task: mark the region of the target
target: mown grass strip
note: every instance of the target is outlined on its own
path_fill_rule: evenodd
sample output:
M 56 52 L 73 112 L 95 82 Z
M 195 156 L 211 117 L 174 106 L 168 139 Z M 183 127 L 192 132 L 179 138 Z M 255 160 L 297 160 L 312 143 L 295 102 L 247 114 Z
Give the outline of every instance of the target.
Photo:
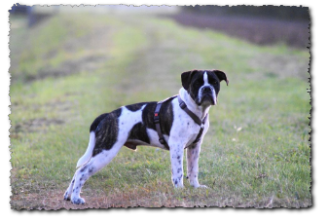
M 200 31 L 180 26 L 168 20 L 145 16 L 135 17 L 98 15 L 89 20 L 86 15 L 60 16 L 50 19 L 34 30 L 25 32 L 26 41 L 32 43 L 32 47 L 25 50 L 14 50 L 11 72 L 13 79 L 10 93 L 12 105 L 11 123 L 12 179 L 13 195 L 22 196 L 21 190 L 33 192 L 33 185 L 56 185 L 44 186 L 40 190 L 46 192 L 50 190 L 64 191 L 74 173 L 76 162 L 83 153 L 88 142 L 88 127 L 95 117 L 123 105 L 143 101 L 160 100 L 178 92 L 180 85 L 180 72 L 195 68 L 216 68 L 224 70 L 228 75 L 230 82 L 229 88 L 223 85 L 219 97 L 219 104 L 210 110 L 211 128 L 204 142 L 200 162 L 200 182 L 209 186 L 212 190 L 193 190 L 185 180 L 186 189 L 175 191 L 170 183 L 170 165 L 168 152 L 154 148 L 140 147 L 136 153 L 124 148 L 110 165 L 94 176 L 85 185 L 85 196 L 102 199 L 107 196 L 109 206 L 141 205 L 146 206 L 199 206 L 209 205 L 258 206 L 291 206 L 298 207 L 311 205 L 310 185 L 311 181 L 309 160 L 311 152 L 308 141 L 309 96 L 307 92 L 307 71 L 302 68 L 307 65 L 308 53 L 297 50 L 291 50 L 285 46 L 260 47 L 211 31 Z M 95 60 L 90 69 L 74 70 L 63 76 L 47 76 L 27 82 L 24 75 L 37 75 L 46 65 L 59 70 L 66 61 L 90 61 L 81 59 L 92 55 L 103 59 Z M 255 63 L 260 57 L 265 63 Z M 62 28 L 64 22 L 70 25 Z M 54 50 L 59 52 L 51 57 Z M 56 35 L 52 33 L 57 26 Z M 273 61 L 271 67 L 265 66 Z M 36 47 L 36 39 L 40 46 Z M 290 70 L 296 70 L 294 75 Z

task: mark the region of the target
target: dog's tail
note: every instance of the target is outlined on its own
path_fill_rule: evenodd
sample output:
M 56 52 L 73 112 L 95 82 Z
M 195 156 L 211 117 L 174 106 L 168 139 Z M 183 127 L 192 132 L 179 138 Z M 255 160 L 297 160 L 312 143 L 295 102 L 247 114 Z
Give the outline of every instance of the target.
M 79 160 L 76 168 L 78 168 L 85 164 L 91 159 L 96 142 L 96 134 L 97 128 L 102 125 L 100 125 L 102 120 L 104 120 L 108 114 L 108 112 L 97 117 L 91 125 L 90 128 L 90 135 L 88 147 L 85 153 Z
M 96 132 L 92 131 L 90 133 L 89 143 L 86 151 L 84 155 L 78 160 L 76 168 L 78 168 L 83 165 L 85 164 L 91 159 L 93 151 L 96 141 L 95 133 Z

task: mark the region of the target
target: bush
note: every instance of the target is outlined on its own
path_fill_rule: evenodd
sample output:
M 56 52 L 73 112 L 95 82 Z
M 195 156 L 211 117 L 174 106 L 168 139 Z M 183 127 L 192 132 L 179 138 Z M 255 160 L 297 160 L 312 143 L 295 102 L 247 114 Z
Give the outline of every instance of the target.
M 257 7 L 253 6 L 214 6 L 210 5 L 206 6 L 200 6 L 198 5 L 194 7 L 192 6 L 183 6 L 181 10 L 196 13 L 208 14 L 219 15 L 237 15 L 248 16 L 267 17 L 288 20 L 309 20 L 309 7 L 298 7 L 294 6 L 290 7 L 284 6 L 261 6 Z

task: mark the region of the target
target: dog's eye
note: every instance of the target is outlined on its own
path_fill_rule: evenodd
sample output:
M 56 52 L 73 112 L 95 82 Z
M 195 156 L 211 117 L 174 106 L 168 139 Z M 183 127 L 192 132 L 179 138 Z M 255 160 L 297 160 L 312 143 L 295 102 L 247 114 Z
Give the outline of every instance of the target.
M 203 84 L 203 80 L 199 79 L 200 80 L 196 81 L 196 85 L 199 86 Z

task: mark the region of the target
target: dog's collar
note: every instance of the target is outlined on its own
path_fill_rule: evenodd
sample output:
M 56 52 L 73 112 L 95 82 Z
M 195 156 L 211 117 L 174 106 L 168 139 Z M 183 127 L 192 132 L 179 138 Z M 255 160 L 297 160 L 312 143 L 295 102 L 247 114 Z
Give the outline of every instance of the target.
M 203 126 L 205 123 L 208 116 L 208 114 L 206 114 L 204 118 L 202 119 L 204 120 L 202 120 L 190 110 L 188 108 L 184 101 L 181 98 L 179 94 L 178 96 L 178 100 L 180 108 L 186 112 L 194 121 L 196 123 L 201 126 Z
M 207 119 L 208 115 L 209 114 L 206 114 L 202 121 L 197 115 L 196 115 L 191 111 L 190 111 L 185 103 L 180 97 L 180 95 L 178 95 L 178 100 L 180 108 L 186 112 L 194 121 L 196 123 L 199 125 L 200 125 L 200 130 L 196 138 L 193 142 L 192 144 L 193 144 L 197 143 L 200 139 L 202 135 L 204 129 L 204 125 Z

